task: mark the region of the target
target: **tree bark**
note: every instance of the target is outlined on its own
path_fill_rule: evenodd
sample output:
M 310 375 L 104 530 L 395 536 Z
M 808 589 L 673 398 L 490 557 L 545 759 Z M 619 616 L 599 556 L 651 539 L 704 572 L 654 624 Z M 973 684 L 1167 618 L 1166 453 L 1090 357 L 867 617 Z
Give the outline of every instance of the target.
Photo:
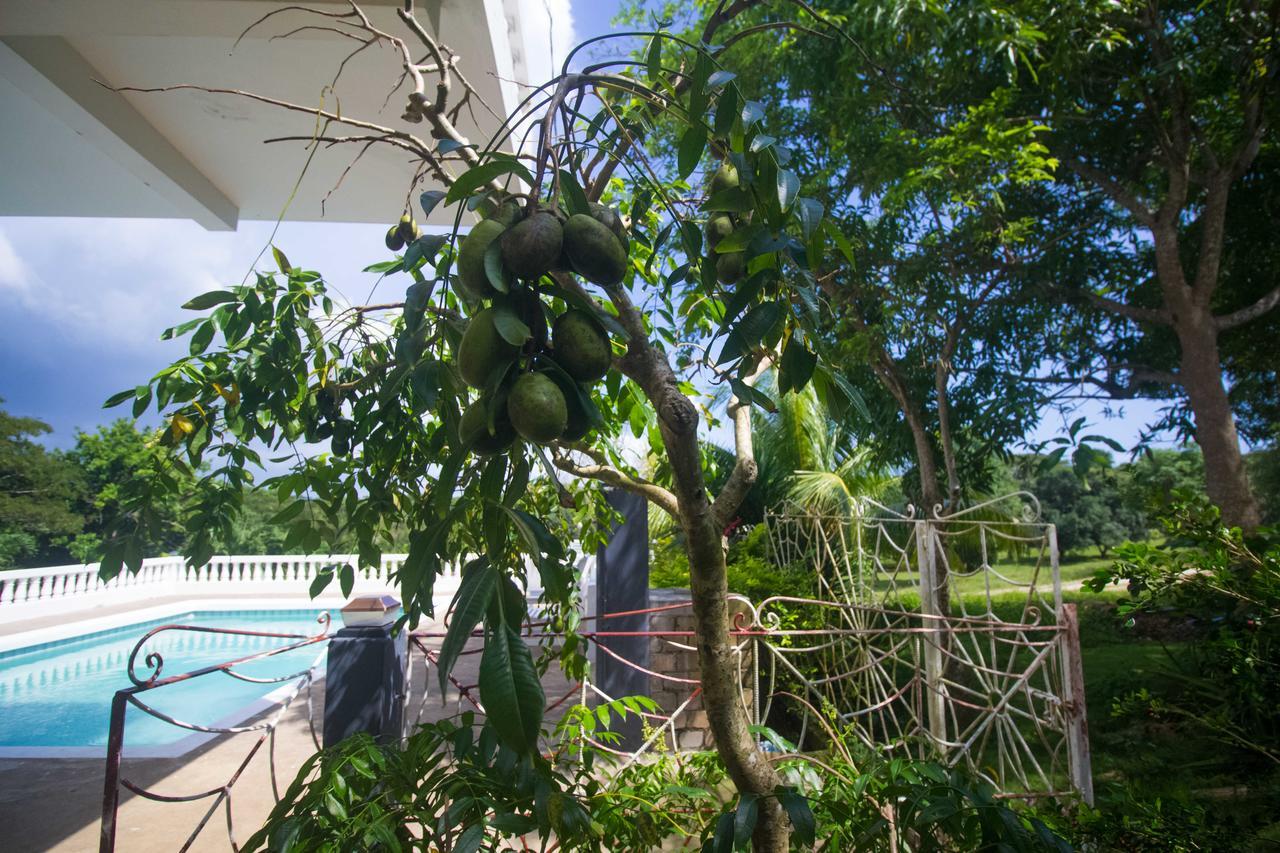
M 1206 488 L 1209 499 L 1220 508 L 1223 523 L 1250 531 L 1261 524 L 1260 509 L 1250 485 L 1228 396 L 1222 380 L 1222 368 L 1215 321 L 1208 311 L 1192 308 L 1187 316 L 1179 315 L 1175 326 L 1181 349 L 1180 377 L 1194 420 L 1196 441 L 1204 456 Z
M 673 487 L 690 567 L 690 586 L 701 681 L 702 700 L 717 751 L 739 793 L 756 795 L 759 809 L 752 847 L 758 853 L 785 853 L 789 848 L 790 823 L 774 794 L 782 780 L 755 741 L 741 696 L 729 615 L 726 561 L 723 533 L 706 487 L 697 432 L 699 417 L 696 407 L 678 388 L 678 380 L 663 354 L 647 343 L 641 318 L 624 293 L 610 292 L 622 320 L 633 337 L 619 365 L 623 373 L 638 383 L 655 409 L 662 439 L 671 465 Z

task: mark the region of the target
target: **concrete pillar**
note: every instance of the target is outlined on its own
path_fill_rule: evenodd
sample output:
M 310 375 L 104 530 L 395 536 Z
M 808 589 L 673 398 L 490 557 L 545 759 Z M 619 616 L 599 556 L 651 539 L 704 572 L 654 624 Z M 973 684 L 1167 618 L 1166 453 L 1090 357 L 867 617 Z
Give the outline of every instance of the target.
M 408 632 L 404 631 L 393 637 L 391 629 L 399 613 L 399 602 L 388 596 L 361 596 L 342 609 L 346 626 L 337 632 L 329 643 L 325 684 L 325 705 L 323 725 L 323 746 L 329 747 L 356 733 L 365 732 L 384 742 L 395 742 L 403 736 L 407 698 Z M 373 598 L 382 606 L 381 612 L 370 606 Z

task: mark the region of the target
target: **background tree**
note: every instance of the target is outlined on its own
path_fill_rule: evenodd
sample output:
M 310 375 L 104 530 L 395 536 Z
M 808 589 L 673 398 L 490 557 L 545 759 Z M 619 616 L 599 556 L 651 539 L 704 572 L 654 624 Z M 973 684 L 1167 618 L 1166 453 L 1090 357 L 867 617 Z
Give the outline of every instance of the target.
M 1042 505 L 1044 520 L 1056 525 L 1059 548 L 1064 553 L 1094 547 L 1104 558 L 1110 549 L 1129 540 L 1140 541 L 1146 539 L 1151 529 L 1151 523 L 1143 507 L 1128 499 L 1128 473 L 1125 469 L 1113 467 L 1110 457 L 1097 461 L 1083 478 L 1070 466 L 1060 463 L 1046 469 L 1038 463 L 1044 460 L 1034 457 L 1017 460 L 1022 466 L 1031 469 L 1032 475 L 1023 480 L 1026 489 L 1036 495 Z
M 878 466 L 909 467 L 907 492 L 931 511 L 988 487 L 988 456 L 1021 437 L 1039 417 L 1043 394 L 1020 376 L 1031 366 L 1015 343 L 1047 319 L 1042 306 L 1025 301 L 1008 266 L 1041 225 L 1034 201 L 1052 166 L 1035 121 L 1007 115 L 1012 77 L 1007 57 L 1035 44 L 1016 19 L 997 9 L 969 4 L 941 25 L 902 39 L 901 11 L 890 4 L 840 2 L 822 4 L 821 12 L 805 4 L 761 6 L 732 23 L 741 29 L 768 28 L 798 7 L 803 21 L 824 37 L 780 27 L 730 53 L 740 77 L 758 90 L 782 93 L 768 104 L 770 125 L 785 142 L 805 191 L 823 204 L 849 252 L 839 269 L 826 270 L 817 278 L 835 308 L 825 332 L 838 347 L 844 376 L 864 396 L 870 414 L 854 426 Z M 630 14 L 639 18 L 649 8 L 639 3 Z M 832 85 L 832 69 L 840 69 L 840 85 Z
M 51 432 L 51 427 L 39 419 L 16 417 L 0 408 L 0 569 L 34 562 L 38 564 L 51 556 L 57 556 L 70 538 L 81 530 L 82 520 L 69 505 L 81 493 L 83 486 L 76 467 L 56 453 L 50 453 L 32 439 Z
M 175 480 L 174 490 L 152 502 L 157 522 L 149 536 L 139 545 L 148 557 L 180 551 L 186 539 L 183 500 L 195 479 L 193 472 L 172 470 L 168 460 L 169 452 L 157 443 L 155 434 L 139 429 L 133 420 L 120 418 L 91 432 L 77 431 L 75 445 L 67 455 L 67 460 L 78 468 L 85 487 L 72 508 L 84 521 L 84 535 L 80 543 L 85 555 L 95 559 L 109 521 L 120 513 L 130 481 L 136 478 L 149 479 L 167 471 Z
M 1280 91 L 1278 87 L 1280 3 L 1239 0 L 1208 4 L 1186 0 L 1136 0 L 1120 3 L 1080 3 L 1050 11 L 1035 2 L 1012 7 L 1038 30 L 1029 73 L 1022 75 L 1018 111 L 1034 114 L 1049 126 L 1048 146 L 1062 164 L 1054 214 L 1076 238 L 1045 246 L 1036 278 L 1077 307 L 1074 347 L 1055 337 L 1046 352 L 1060 358 L 1071 379 L 1106 397 L 1173 395 L 1185 403 L 1189 429 L 1204 454 L 1207 491 L 1228 524 L 1255 527 L 1261 516 L 1242 461 L 1237 424 L 1228 394 L 1226 371 L 1234 365 L 1246 395 L 1256 375 L 1274 375 L 1274 359 L 1248 357 L 1240 341 L 1251 323 L 1272 313 L 1280 301 L 1280 286 L 1246 259 L 1264 257 L 1275 241 L 1255 238 L 1260 211 L 1235 203 L 1264 196 L 1275 177 L 1266 175 L 1260 153 L 1273 148 Z

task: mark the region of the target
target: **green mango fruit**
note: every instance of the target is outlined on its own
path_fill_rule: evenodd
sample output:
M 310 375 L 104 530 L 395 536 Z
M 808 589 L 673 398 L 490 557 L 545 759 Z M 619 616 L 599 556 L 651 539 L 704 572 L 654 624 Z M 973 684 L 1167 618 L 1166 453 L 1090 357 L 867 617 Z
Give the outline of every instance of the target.
M 564 394 L 552 380 L 540 373 L 527 373 L 520 376 L 512 386 L 507 401 L 508 416 L 517 433 L 528 440 L 542 444 L 550 443 L 561 437 L 567 427 L 568 413 Z
M 729 285 L 738 282 L 746 272 L 746 258 L 744 252 L 730 252 L 717 255 L 716 266 L 717 279 L 723 284 Z
M 536 280 L 551 270 L 559 259 L 564 239 L 562 224 L 552 214 L 540 210 L 506 230 L 500 237 L 503 264 L 519 278 L 531 280 Z
M 503 364 L 514 362 L 519 355 L 519 347 L 507 341 L 498 331 L 494 323 L 495 308 L 486 308 L 474 315 L 470 320 L 459 344 L 456 357 L 460 374 L 467 384 L 476 388 L 485 388 L 493 371 Z
M 506 407 L 500 405 L 495 415 L 494 431 L 489 431 L 485 399 L 481 399 L 473 403 L 464 411 L 459 427 L 459 436 L 464 447 L 480 456 L 485 456 L 505 452 L 515 440 L 516 434 L 507 414 Z
M 486 273 L 484 262 L 486 252 L 493 240 L 497 238 L 506 230 L 506 226 L 493 219 L 485 219 L 475 225 L 463 240 L 458 255 L 458 265 L 459 281 L 463 289 L 477 301 L 493 296 L 496 292 Z
M 612 352 L 609 339 L 599 322 L 585 310 L 571 309 L 560 315 L 553 324 L 552 343 L 556 361 L 576 382 L 591 383 L 599 380 L 607 373 L 612 363 Z

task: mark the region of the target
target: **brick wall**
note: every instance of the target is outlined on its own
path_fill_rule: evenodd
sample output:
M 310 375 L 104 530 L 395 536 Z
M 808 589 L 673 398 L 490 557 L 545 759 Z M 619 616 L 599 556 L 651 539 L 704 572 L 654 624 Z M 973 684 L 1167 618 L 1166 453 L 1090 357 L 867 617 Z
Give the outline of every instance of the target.
M 650 640 L 650 668 L 657 673 L 696 681 L 700 677 L 696 650 L 677 647 L 696 645 L 690 635 L 654 637 Z M 701 697 L 693 700 L 675 720 L 676 744 L 680 750 L 712 749 L 713 743 Z M 649 694 L 664 714 L 672 714 L 691 694 L 698 685 L 651 677 Z M 655 632 L 691 632 L 694 628 L 694 618 L 689 607 L 649 614 L 649 630 Z M 650 606 L 656 608 L 689 601 L 689 591 L 681 589 L 650 590 Z M 750 708 L 754 675 L 749 644 L 742 652 L 742 671 L 745 700 Z

